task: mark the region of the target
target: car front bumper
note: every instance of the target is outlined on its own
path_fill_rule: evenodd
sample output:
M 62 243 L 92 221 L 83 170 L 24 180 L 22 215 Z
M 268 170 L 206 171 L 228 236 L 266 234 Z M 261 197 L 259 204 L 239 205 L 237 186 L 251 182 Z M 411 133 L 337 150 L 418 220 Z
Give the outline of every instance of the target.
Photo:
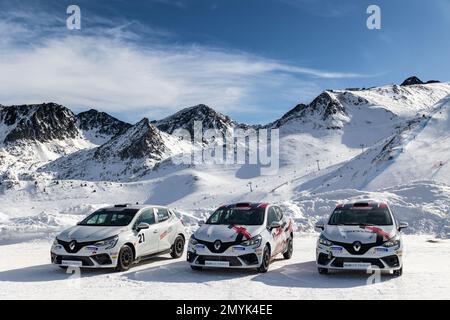
M 211 268 L 232 268 L 241 269 L 256 268 L 260 266 L 262 261 L 262 250 L 261 246 L 257 248 L 241 246 L 239 245 L 230 247 L 222 253 L 215 253 L 210 251 L 207 246 L 200 244 L 195 245 L 189 244 L 187 254 L 187 261 L 193 266 Z
M 365 254 L 359 255 L 351 254 L 344 248 L 337 245 L 330 246 L 330 247 L 319 244 L 318 243 L 316 251 L 316 261 L 318 267 L 334 270 L 372 270 L 377 269 L 387 271 L 393 271 L 401 269 L 403 265 L 402 257 L 403 255 L 403 248 L 401 247 L 386 248 L 381 246 L 376 246 L 368 250 Z
M 61 244 L 54 244 L 51 249 L 50 255 L 52 264 L 60 266 L 69 267 L 94 268 L 114 268 L 117 266 L 118 252 L 115 248 L 107 250 L 93 246 L 89 246 L 82 248 L 77 253 L 69 253 Z

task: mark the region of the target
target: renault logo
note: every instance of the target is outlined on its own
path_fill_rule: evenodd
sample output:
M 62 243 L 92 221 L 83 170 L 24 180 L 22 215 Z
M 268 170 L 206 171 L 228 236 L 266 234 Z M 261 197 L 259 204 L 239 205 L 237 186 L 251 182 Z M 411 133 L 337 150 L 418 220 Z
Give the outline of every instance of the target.
M 214 247 L 217 252 L 221 247 L 222 244 L 220 240 L 216 240 L 218 241 L 214 242 Z
M 75 240 L 71 242 L 70 241 L 69 248 L 72 252 L 73 251 L 75 250 L 76 245 L 76 241 Z
M 361 242 L 355 242 L 353 245 L 353 247 L 355 251 L 355 252 L 359 252 L 361 250 L 362 246 Z

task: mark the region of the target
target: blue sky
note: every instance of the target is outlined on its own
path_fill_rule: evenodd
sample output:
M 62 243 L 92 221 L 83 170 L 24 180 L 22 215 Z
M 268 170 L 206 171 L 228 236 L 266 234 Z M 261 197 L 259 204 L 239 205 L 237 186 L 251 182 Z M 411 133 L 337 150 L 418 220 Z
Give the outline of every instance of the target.
M 207 104 L 242 122 L 261 123 L 272 121 L 300 102 L 309 102 L 322 91 L 329 88 L 364 87 L 401 82 L 410 75 L 416 75 L 425 80 L 434 79 L 448 81 L 450 41 L 447 35 L 450 28 L 450 2 L 446 0 L 387 0 L 383 1 L 345 0 L 136 0 L 94 0 L 84 1 L 46 0 L 10 1 L 0 0 L 0 105 L 55 101 L 78 111 L 92 107 L 108 112 L 133 123 L 145 116 L 157 120 L 185 107 L 201 103 Z M 65 28 L 66 8 L 71 4 L 80 5 L 82 13 L 82 31 L 70 31 Z M 371 4 L 380 5 L 382 14 L 382 30 L 368 30 L 366 26 L 367 8 Z

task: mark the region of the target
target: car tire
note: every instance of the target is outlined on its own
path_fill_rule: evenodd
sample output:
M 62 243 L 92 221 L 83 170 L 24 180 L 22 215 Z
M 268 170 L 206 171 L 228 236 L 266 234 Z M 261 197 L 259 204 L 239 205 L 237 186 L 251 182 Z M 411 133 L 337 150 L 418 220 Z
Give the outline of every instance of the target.
M 283 253 L 283 255 L 284 259 L 291 259 L 293 252 L 293 239 L 294 238 L 290 237 L 287 244 L 287 248 L 285 253 Z
M 175 259 L 180 258 L 183 254 L 184 253 L 185 241 L 183 237 L 179 235 L 180 236 L 177 236 L 172 246 L 170 256 Z
M 269 269 L 271 258 L 271 251 L 269 246 L 267 245 L 264 247 L 262 261 L 260 266 L 257 269 L 258 273 L 266 273 Z
M 319 266 L 318 270 L 319 274 L 325 275 L 328 274 L 329 270 L 326 268 L 320 268 Z
M 204 269 L 202 267 L 198 266 L 192 266 L 191 264 L 191 269 L 195 271 L 201 271 Z
M 402 276 L 403 272 L 403 267 L 401 268 L 393 271 L 393 275 L 398 277 L 401 276 Z
M 120 250 L 118 257 L 117 266 L 115 270 L 119 272 L 121 272 L 126 271 L 130 269 L 134 261 L 134 256 L 132 248 L 128 245 L 124 245 Z

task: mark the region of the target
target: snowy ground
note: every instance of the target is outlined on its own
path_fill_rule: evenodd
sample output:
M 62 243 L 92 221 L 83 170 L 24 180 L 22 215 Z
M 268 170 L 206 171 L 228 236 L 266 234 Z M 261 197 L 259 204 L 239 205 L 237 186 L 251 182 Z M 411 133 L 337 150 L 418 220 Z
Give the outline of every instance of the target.
M 450 240 L 435 240 L 430 236 L 405 236 L 406 254 L 404 276 L 399 278 L 386 275 L 381 277 L 381 283 L 367 284 L 370 275 L 359 273 L 340 272 L 325 276 L 317 274 L 314 260 L 315 256 L 314 252 L 316 237 L 311 235 L 305 235 L 296 238 L 294 257 L 290 261 L 280 260 L 274 261 L 268 274 L 258 274 L 252 271 L 224 270 L 208 270 L 201 272 L 193 272 L 183 259 L 173 260 L 168 256 L 159 257 L 140 265 L 125 273 L 113 273 L 106 271 L 83 271 L 80 279 L 72 278 L 62 270 L 49 264 L 49 242 L 45 241 L 12 244 L 2 246 L 0 252 L 0 299 L 178 299 L 268 299 L 351 299 L 450 299 Z

